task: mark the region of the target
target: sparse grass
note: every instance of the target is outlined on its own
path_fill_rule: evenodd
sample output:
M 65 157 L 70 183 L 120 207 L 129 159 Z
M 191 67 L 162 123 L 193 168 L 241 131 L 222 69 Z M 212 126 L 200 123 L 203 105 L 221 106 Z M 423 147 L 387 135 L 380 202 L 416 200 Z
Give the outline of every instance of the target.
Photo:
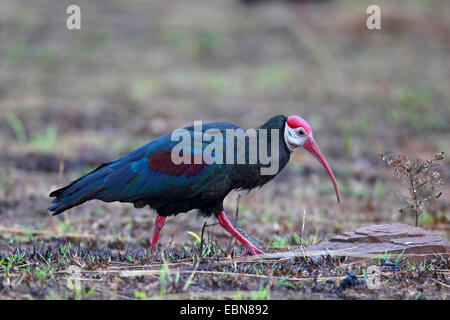
M 75 230 L 70 220 L 64 221 L 63 219 L 57 218 L 56 220 L 58 224 L 62 230 L 62 231 L 67 232 L 74 232 Z
M 137 299 L 141 299 L 146 300 L 148 299 L 148 296 L 143 292 L 137 289 L 134 292 L 134 294 Z
M 251 300 L 266 300 L 270 299 L 270 290 L 269 286 L 265 285 L 266 284 L 261 283 L 259 290 L 251 295 Z
M 14 113 L 10 112 L 6 114 L 6 119 L 13 130 L 15 134 L 17 141 L 22 142 L 22 143 L 26 142 L 27 138 L 26 132 L 20 119 Z
M 39 152 L 43 152 L 54 151 L 56 146 L 57 138 L 57 127 L 52 125 L 49 125 L 44 132 L 40 133 L 37 133 L 31 137 L 31 146 Z
M 56 54 L 52 49 L 39 46 L 34 46 L 23 44 L 15 43 L 17 44 L 9 44 L 3 48 L 2 52 L 8 60 L 15 62 L 26 63 L 36 63 L 47 66 L 51 63 L 56 59 Z
M 277 285 L 278 286 L 283 286 L 291 288 L 295 290 L 297 289 L 297 286 L 292 283 L 291 282 L 287 280 L 287 276 L 285 277 L 281 278 L 283 279 L 278 280 Z
M 34 270 L 34 275 L 37 279 L 39 284 L 40 279 L 41 280 L 48 279 L 55 281 L 54 270 L 52 266 L 47 265 L 47 266 L 40 267 L 36 267 Z
M 294 79 L 294 74 L 291 68 L 287 66 L 281 65 L 272 65 L 270 66 L 264 66 L 256 70 L 255 78 L 255 82 L 258 88 L 262 90 L 276 90 L 281 88 L 291 83 Z
M 190 33 L 180 28 L 172 28 L 174 29 L 169 29 L 162 33 L 162 38 L 163 42 L 182 51 L 184 53 L 191 57 L 196 58 L 201 58 L 212 53 L 212 52 L 218 48 L 221 42 L 221 32 L 214 30 L 206 30 L 194 33 Z
M 156 297 L 168 297 L 186 294 L 194 297 L 206 288 L 211 288 L 210 298 L 233 289 L 235 293 L 230 297 L 238 300 L 306 297 L 312 292 L 321 292 L 326 295 L 336 297 L 339 291 L 340 297 L 357 289 L 363 296 L 368 294 L 362 285 L 343 291 L 339 287 L 339 281 L 345 278 L 350 270 L 360 270 L 357 274 L 358 278 L 367 279 L 366 269 L 373 264 L 364 260 L 356 264 L 327 256 L 322 259 L 300 258 L 289 261 L 264 261 L 246 262 L 242 260 L 231 261 L 227 259 L 204 259 L 193 264 L 188 261 L 197 256 L 196 249 L 190 251 L 188 256 L 179 256 L 176 250 L 166 249 L 160 261 L 155 257 L 148 260 L 148 255 L 144 252 L 131 251 L 115 254 L 106 249 L 102 257 L 99 251 L 91 251 L 69 242 L 41 251 L 38 246 L 33 249 L 17 250 L 9 255 L 0 255 L 0 278 L 5 277 L 14 282 L 22 277 L 34 280 L 23 284 L 35 287 L 34 293 L 27 298 L 43 298 L 40 292 L 45 288 L 52 288 L 45 293 L 45 299 L 96 299 L 100 297 L 114 297 L 113 291 L 109 291 L 107 284 L 111 281 L 121 285 L 120 297 L 134 299 L 150 299 Z M 406 297 L 409 289 L 403 286 L 405 271 L 410 282 L 419 283 L 423 277 L 433 276 L 440 281 L 440 275 L 450 272 L 445 267 L 447 261 L 427 262 L 412 264 L 386 264 L 390 255 L 381 255 L 376 265 L 386 269 L 382 271 L 384 279 L 377 292 L 381 293 L 385 287 L 392 297 L 392 287 L 398 287 L 395 296 Z M 317 270 L 325 271 L 324 275 L 318 276 Z M 396 271 L 399 266 L 403 271 Z M 355 269 L 352 265 L 361 267 Z
M 195 233 L 191 231 L 187 231 L 187 233 L 193 237 L 194 237 L 194 238 L 197 243 L 201 243 L 202 240 L 201 240 L 200 236 L 199 236 Z

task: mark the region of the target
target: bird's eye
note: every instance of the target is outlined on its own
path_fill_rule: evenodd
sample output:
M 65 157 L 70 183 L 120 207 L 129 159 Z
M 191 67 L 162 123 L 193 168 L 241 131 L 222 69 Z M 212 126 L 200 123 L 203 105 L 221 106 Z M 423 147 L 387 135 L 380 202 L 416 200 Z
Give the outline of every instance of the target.
M 299 129 L 298 132 L 298 134 L 302 136 L 304 133 L 303 129 Z

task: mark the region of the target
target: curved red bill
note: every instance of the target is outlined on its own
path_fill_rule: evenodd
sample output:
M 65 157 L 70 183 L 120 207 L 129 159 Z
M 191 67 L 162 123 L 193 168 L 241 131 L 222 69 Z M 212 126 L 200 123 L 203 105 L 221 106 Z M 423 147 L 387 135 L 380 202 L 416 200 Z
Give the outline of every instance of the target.
M 311 137 L 305 142 L 303 147 L 308 151 L 320 162 L 327 172 L 333 184 L 337 198 L 337 201 L 340 202 L 340 195 L 335 177 L 331 169 L 316 143 L 312 137 Z

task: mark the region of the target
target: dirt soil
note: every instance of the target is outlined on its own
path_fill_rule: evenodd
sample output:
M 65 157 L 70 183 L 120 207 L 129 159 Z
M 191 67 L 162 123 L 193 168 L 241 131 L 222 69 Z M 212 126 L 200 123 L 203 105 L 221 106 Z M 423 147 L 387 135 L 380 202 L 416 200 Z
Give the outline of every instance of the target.
M 149 252 L 155 213 L 148 209 L 135 209 L 132 205 L 91 201 L 56 217 L 45 210 L 50 204 L 49 193 L 103 163 L 108 162 L 169 131 L 192 124 L 194 120 L 234 122 L 246 128 L 255 128 L 275 114 L 299 114 L 311 123 L 317 143 L 335 172 L 343 200 L 338 205 L 330 181 L 320 164 L 306 152 L 298 151 L 277 178 L 259 190 L 230 194 L 224 202 L 230 219 L 235 219 L 237 203 L 239 208 L 236 223 L 262 250 L 275 252 L 318 243 L 336 234 L 367 225 L 397 222 L 415 224 L 413 215 L 399 212 L 406 189 L 381 159 L 379 153 L 406 154 L 411 158 L 429 159 L 438 152 L 446 152 L 440 167 L 443 182 L 442 193 L 420 217 L 418 225 L 448 239 L 449 232 L 450 152 L 450 90 L 450 40 L 449 2 L 435 0 L 430 8 L 418 1 L 382 4 L 382 30 L 370 31 L 365 27 L 366 9 L 370 3 L 349 1 L 322 1 L 314 4 L 277 1 L 246 7 L 238 1 L 209 0 L 183 1 L 90 1 L 82 4 L 82 30 L 70 31 L 65 26 L 66 1 L 4 1 L 0 15 L 0 280 L 0 299 L 450 299 L 450 261 L 439 256 L 418 265 L 384 255 L 374 260 L 351 261 L 328 256 L 320 259 L 304 258 L 250 262 L 239 256 L 243 249 L 211 218 L 206 220 L 192 212 L 167 219 L 156 255 Z

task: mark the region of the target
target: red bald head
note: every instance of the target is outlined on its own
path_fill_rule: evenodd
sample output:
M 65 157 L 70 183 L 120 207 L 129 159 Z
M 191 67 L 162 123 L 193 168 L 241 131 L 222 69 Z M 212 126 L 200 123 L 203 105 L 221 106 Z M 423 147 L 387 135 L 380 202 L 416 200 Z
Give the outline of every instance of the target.
M 302 127 L 308 135 L 312 133 L 312 130 L 310 126 L 304 119 L 299 116 L 295 115 L 293 115 L 288 117 L 287 122 L 288 126 L 293 129 L 298 129 L 296 128 Z
M 285 141 L 287 146 L 291 152 L 298 147 L 302 147 L 313 155 L 322 165 L 325 169 L 329 176 L 331 180 L 335 190 L 338 202 L 340 201 L 340 196 L 336 180 L 331 168 L 324 157 L 314 139 L 312 134 L 312 130 L 309 124 L 302 118 L 296 115 L 292 115 L 287 118 L 285 130 Z

